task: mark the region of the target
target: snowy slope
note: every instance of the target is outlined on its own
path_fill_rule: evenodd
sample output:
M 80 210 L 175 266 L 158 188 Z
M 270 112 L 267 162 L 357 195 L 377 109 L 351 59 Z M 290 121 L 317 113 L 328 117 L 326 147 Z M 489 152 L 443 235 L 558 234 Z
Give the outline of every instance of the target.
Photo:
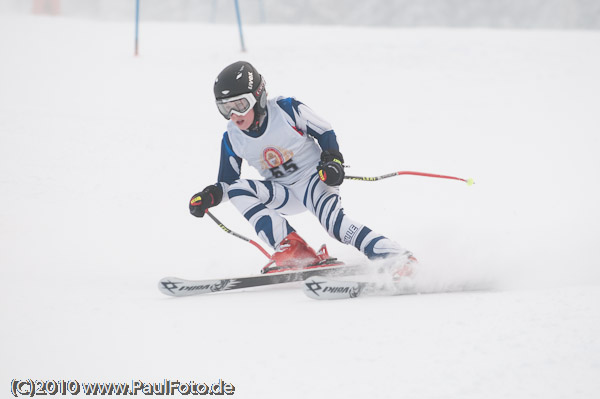
M 235 398 L 345 397 L 476 398 L 593 398 L 600 388 L 600 270 L 599 150 L 600 34 L 591 32 L 339 28 L 270 26 L 246 28 L 248 53 L 238 53 L 237 31 L 231 26 L 151 23 L 142 25 L 141 57 L 133 58 L 132 24 L 28 17 L 0 17 L 0 277 L 4 283 L 0 299 L 0 390 L 7 392 L 12 378 L 75 379 L 82 381 L 161 381 L 165 378 L 213 382 L 221 378 L 236 386 Z M 212 81 L 222 67 L 240 58 L 250 61 L 265 75 L 270 94 L 295 95 L 333 123 L 352 175 L 376 175 L 398 170 L 413 170 L 475 178 L 476 185 L 406 176 L 374 183 L 346 182 L 342 189 L 346 212 L 413 250 L 423 264 L 423 276 L 434 282 L 489 278 L 502 289 L 492 292 L 366 299 L 325 303 L 312 301 L 292 287 L 173 300 L 159 294 L 155 283 L 167 274 L 191 278 L 227 277 L 256 273 L 266 260 L 255 248 L 225 234 L 210 221 L 189 217 L 186 203 L 192 193 L 215 181 L 223 123 L 212 102 Z M 362 261 L 362 255 L 333 241 L 308 214 L 289 219 L 313 247 L 326 241 L 331 252 L 349 261 Z M 228 203 L 215 209 L 215 214 L 231 228 L 253 238 L 253 231 Z M 245 176 L 258 176 L 246 167 Z

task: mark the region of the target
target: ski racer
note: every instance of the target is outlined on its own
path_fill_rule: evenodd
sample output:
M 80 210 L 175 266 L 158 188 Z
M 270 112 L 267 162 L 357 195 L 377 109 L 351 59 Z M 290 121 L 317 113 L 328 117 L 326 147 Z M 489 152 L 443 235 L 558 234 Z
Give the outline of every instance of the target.
M 300 268 L 316 264 L 321 260 L 316 252 L 305 242 L 284 217 L 306 211 L 313 214 L 332 237 L 345 244 L 352 245 L 371 259 L 395 257 L 401 266 L 415 261 L 412 254 L 397 243 L 347 216 L 342 206 L 339 187 L 344 181 L 344 158 L 340 150 L 335 133 L 330 124 L 301 102 L 292 97 L 267 98 L 265 80 L 249 62 L 239 61 L 228 66 L 220 72 L 214 83 L 214 93 L 217 107 L 222 116 L 229 121 L 221 143 L 221 157 L 217 182 L 194 194 L 189 203 L 190 214 L 202 218 L 208 209 L 229 200 L 252 225 L 260 238 L 275 250 L 264 270 L 273 265 L 281 269 Z M 258 170 L 264 180 L 241 179 L 242 158 Z

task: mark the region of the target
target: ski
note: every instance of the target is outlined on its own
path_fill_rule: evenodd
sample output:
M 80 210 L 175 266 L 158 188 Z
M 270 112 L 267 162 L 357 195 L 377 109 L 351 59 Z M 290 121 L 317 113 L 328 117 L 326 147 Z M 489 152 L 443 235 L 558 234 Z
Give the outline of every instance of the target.
M 265 274 L 235 278 L 198 280 L 187 280 L 175 277 L 165 277 L 159 281 L 158 287 L 161 292 L 166 295 L 178 297 L 196 295 L 219 292 L 287 283 L 303 281 L 310 277 L 321 276 L 339 277 L 343 276 L 358 275 L 371 271 L 373 269 L 368 265 L 333 265 L 302 269 L 290 271 L 269 273 Z
M 384 284 L 376 282 L 338 280 L 327 278 L 329 276 L 313 276 L 305 280 L 303 287 L 304 293 L 310 298 L 320 300 L 327 300 L 357 298 L 363 296 L 382 296 L 405 295 L 428 294 L 458 292 L 462 292 L 483 291 L 492 289 L 491 284 L 456 284 L 439 287 L 419 288 L 414 283 L 406 282 L 397 285 L 389 284 Z
M 351 281 L 347 281 L 327 279 L 323 277 L 312 277 L 304 280 L 303 291 L 308 297 L 313 299 L 324 300 L 340 299 L 355 298 L 365 294 L 370 294 L 377 291 L 377 284 L 372 282 Z

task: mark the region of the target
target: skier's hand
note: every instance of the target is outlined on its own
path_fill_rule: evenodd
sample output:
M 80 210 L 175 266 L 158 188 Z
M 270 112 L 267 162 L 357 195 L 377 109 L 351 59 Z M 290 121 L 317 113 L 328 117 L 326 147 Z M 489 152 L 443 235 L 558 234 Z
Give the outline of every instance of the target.
M 202 191 L 193 195 L 189 203 L 190 213 L 194 216 L 199 217 L 203 217 L 209 208 L 213 207 L 217 205 L 221 202 L 223 194 L 222 189 L 220 185 L 212 185 L 207 187 Z
M 342 154 L 336 150 L 326 150 L 321 153 L 321 160 L 318 165 L 317 168 L 320 180 L 330 186 L 338 186 L 342 184 L 345 176 L 343 161 L 344 162 Z

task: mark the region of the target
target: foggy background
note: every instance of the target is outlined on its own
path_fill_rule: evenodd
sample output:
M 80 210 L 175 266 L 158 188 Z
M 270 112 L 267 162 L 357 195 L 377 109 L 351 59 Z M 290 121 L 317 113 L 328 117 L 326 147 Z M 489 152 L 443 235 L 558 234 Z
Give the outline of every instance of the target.
M 446 0 L 335 1 L 331 0 L 239 0 L 249 50 L 241 54 L 232 0 L 141 0 L 141 53 L 134 57 L 134 0 L 0 0 L 0 282 L 0 393 L 6 399 L 13 379 L 66 380 L 85 382 L 229 381 L 236 386 L 235 399 L 325 398 L 596 399 L 600 390 L 600 134 L 600 61 L 599 0 Z M 305 297 L 298 285 L 175 299 L 161 294 L 156 285 L 162 277 L 226 279 L 258 274 L 267 259 L 252 246 L 224 233 L 210 220 L 193 218 L 188 210 L 189 197 L 216 179 L 225 122 L 214 105 L 213 79 L 223 67 L 242 58 L 252 63 L 266 78 L 269 95 L 295 96 L 333 125 L 351 175 L 376 176 L 400 169 L 475 178 L 473 187 L 449 180 L 399 177 L 377 182 L 346 182 L 341 188 L 347 213 L 416 253 L 421 282 L 476 281 L 482 275 L 501 286 L 493 291 L 317 302 Z M 326 243 L 331 254 L 351 264 L 364 261 L 363 254 L 330 238 L 316 219 L 306 212 L 288 219 L 313 248 Z M 255 230 L 229 202 L 213 211 L 231 229 L 255 240 Z M 257 176 L 244 166 L 243 177 Z
M 600 1 L 596 0 L 367 0 L 299 0 L 295 1 L 271 0 L 239 0 L 242 22 L 246 24 L 266 23 L 271 24 L 321 24 L 410 27 L 477 27 L 533 29 L 600 29 Z M 226 23 L 235 23 L 234 0 L 141 0 L 141 20 L 157 20 Z M 0 13 L 25 14 L 32 12 L 34 2 L 45 3 L 60 2 L 60 14 L 66 16 L 119 20 L 134 18 L 136 0 L 0 0 Z

